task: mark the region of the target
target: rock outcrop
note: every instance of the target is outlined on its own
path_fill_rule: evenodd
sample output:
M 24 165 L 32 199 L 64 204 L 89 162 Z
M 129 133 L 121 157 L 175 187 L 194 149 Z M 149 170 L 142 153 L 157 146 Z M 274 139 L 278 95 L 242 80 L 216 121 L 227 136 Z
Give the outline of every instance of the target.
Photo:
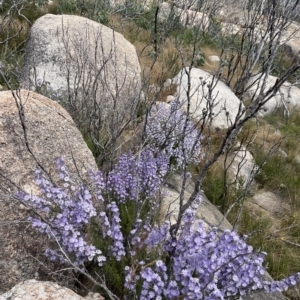
M 230 35 L 241 34 L 247 28 L 255 26 L 254 32 L 259 43 L 270 26 L 266 24 L 271 20 L 268 16 L 268 8 L 261 9 L 259 15 L 250 10 L 246 14 L 245 11 L 247 11 L 246 2 L 238 0 L 221 0 L 218 11 L 219 18 L 222 29 L 222 33 L 225 35 Z M 297 21 L 289 22 L 285 19 L 278 18 L 275 22 L 277 27 L 281 26 L 281 22 L 287 22 L 281 29 L 280 27 L 280 43 L 288 46 L 293 54 L 294 55 L 299 57 L 300 53 L 299 49 L 300 45 L 300 25 Z M 288 15 L 293 18 L 299 14 L 299 4 L 294 10 L 295 14 L 288 13 L 289 9 L 286 9 L 281 12 Z M 259 2 L 256 2 L 255 8 L 260 10 Z M 267 10 L 267 13 L 264 13 L 263 10 Z M 265 1 L 263 4 L 267 5 Z
M 264 191 L 260 191 L 260 192 L 254 195 L 251 200 L 251 203 L 257 206 L 261 209 L 265 211 L 270 217 L 278 216 L 283 214 L 286 212 L 290 211 L 291 208 L 287 201 L 283 199 L 279 196 L 272 192 Z
M 135 47 L 125 39 L 122 35 L 103 25 L 80 16 L 47 14 L 37 20 L 32 26 L 29 39 L 27 43 L 23 69 L 20 81 L 21 87 L 36 91 L 61 102 L 71 114 L 74 120 L 85 123 L 88 118 L 95 119 L 102 123 L 108 122 L 114 116 L 114 123 L 122 123 L 128 114 L 135 111 L 135 107 L 139 99 L 139 94 L 141 87 L 141 71 Z
M 105 300 L 101 295 L 94 293 L 89 293 L 86 297 L 82 297 L 77 294 L 71 290 L 67 288 L 61 286 L 56 283 L 47 281 L 46 282 L 42 282 L 35 280 L 30 280 L 19 283 L 10 290 L 4 294 L 0 295 L 0 300 Z
M 19 282 L 28 279 L 42 279 L 49 278 L 47 274 L 61 267 L 57 264 L 48 263 L 43 254 L 48 242 L 46 237 L 34 230 L 28 220 L 28 216 L 32 215 L 31 211 L 14 198 L 18 190 L 22 189 L 29 193 L 36 194 L 38 193 L 34 180 L 34 171 L 41 168 L 56 182 L 58 178 L 56 168 L 56 158 L 63 157 L 74 182 L 81 183 L 86 177 L 88 170 L 97 168 L 92 154 L 88 148 L 70 116 L 59 104 L 33 92 L 23 90 L 18 92 L 4 91 L 0 93 L 0 254 L 0 293 L 5 292 Z M 60 282 L 68 284 L 65 280 Z M 67 278 L 71 274 L 65 274 Z
M 177 90 L 177 95 L 179 98 L 180 103 L 182 103 L 182 108 L 186 111 L 188 106 L 188 102 L 190 102 L 189 113 L 195 120 L 204 121 L 208 124 L 217 129 L 222 129 L 230 127 L 235 121 L 237 117 L 242 117 L 244 106 L 240 100 L 234 94 L 229 87 L 205 71 L 193 67 L 190 72 L 187 68 L 180 71 L 176 77 L 172 79 L 172 83 L 178 85 Z
M 166 195 L 163 199 L 161 210 L 162 214 L 160 215 L 163 217 L 169 214 L 170 221 L 173 225 L 176 221 L 179 210 L 180 193 L 182 186 L 182 178 L 180 174 L 175 174 L 168 180 L 167 185 Z M 202 199 L 200 206 L 197 212 L 197 217 L 205 222 L 207 226 L 218 226 L 222 230 L 233 228 L 228 221 L 224 217 L 218 209 L 218 208 L 211 203 L 206 197 L 203 192 L 201 195 Z M 193 192 L 193 182 L 189 179 L 185 188 L 184 199 L 184 204 L 189 198 Z
M 217 12 L 220 17 L 221 21 L 224 22 L 233 24 L 237 24 L 241 25 L 245 23 L 245 20 L 247 16 L 245 16 L 244 9 L 245 3 L 244 1 L 236 0 L 220 0 L 219 3 Z
M 300 31 L 299 33 L 300 28 L 300 24 L 297 22 L 292 22 L 288 27 L 283 33 L 283 38 L 284 44 L 288 46 L 294 55 L 300 57 Z
M 257 166 L 254 159 L 252 155 L 244 146 L 237 143 L 230 153 L 226 160 L 226 167 L 228 171 L 228 178 L 232 183 L 236 182 L 236 188 L 244 188 L 249 186 L 252 182 L 256 172 Z
M 283 109 L 287 116 L 288 116 L 291 110 L 300 108 L 300 89 L 288 82 L 285 82 L 279 89 L 274 96 L 269 99 L 263 106 L 259 112 L 259 115 L 262 116 L 268 115 L 273 113 L 279 109 Z M 269 75 L 265 81 L 265 76 L 262 76 L 262 74 L 257 74 L 251 78 L 247 84 L 247 96 L 251 101 L 255 101 L 259 94 L 263 85 L 264 85 L 264 92 L 266 92 L 276 84 L 278 77 L 273 76 Z

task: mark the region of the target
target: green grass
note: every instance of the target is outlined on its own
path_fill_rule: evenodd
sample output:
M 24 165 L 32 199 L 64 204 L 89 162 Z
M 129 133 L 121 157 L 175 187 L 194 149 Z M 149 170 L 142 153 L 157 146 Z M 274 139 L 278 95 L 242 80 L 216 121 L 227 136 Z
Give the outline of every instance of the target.
M 259 250 L 267 252 L 266 265 L 268 271 L 274 279 L 279 280 L 300 270 L 300 259 L 299 255 L 300 245 L 300 163 L 295 159 L 299 153 L 300 133 L 300 117 L 298 112 L 294 111 L 289 119 L 285 120 L 280 112 L 276 115 L 268 116 L 261 121 L 261 127 L 257 134 L 251 149 L 255 159 L 258 164 L 262 162 L 267 154 L 270 145 L 277 142 L 279 132 L 284 138 L 280 146 L 281 151 L 274 154 L 263 166 L 260 172 L 255 179 L 259 189 L 266 191 L 270 191 L 281 197 L 286 205 L 290 205 L 290 209 L 279 214 L 270 219 L 270 216 L 258 211 L 251 206 L 246 205 L 244 209 L 243 214 L 239 221 L 239 233 L 254 233 L 250 235 L 249 243 Z M 287 296 L 291 299 L 299 299 L 292 296 L 288 292 Z M 251 130 L 251 123 L 247 129 Z M 276 128 L 278 133 L 274 134 Z M 261 147 L 262 143 L 266 146 Z
M 295 217 L 287 217 L 282 219 L 281 229 L 275 230 L 272 226 L 275 221 L 271 219 L 266 215 L 258 210 L 253 209 L 253 207 L 246 207 L 239 221 L 238 225 L 239 233 L 249 235 L 248 242 L 257 250 L 266 252 L 267 254 L 265 261 L 265 266 L 267 270 L 275 280 L 280 280 L 287 276 L 299 271 L 300 267 L 299 247 L 287 243 L 286 241 L 293 241 L 295 244 L 300 242 L 299 238 L 300 226 L 295 223 Z M 292 238 L 291 233 L 291 229 L 289 229 L 290 224 L 286 223 L 288 218 L 295 225 L 292 230 L 296 233 L 296 238 Z
M 288 199 L 293 206 L 294 210 L 300 208 L 300 161 L 298 161 L 300 157 L 299 147 L 300 139 L 300 122 L 299 113 L 295 112 L 291 116 L 287 121 L 278 115 L 267 117 L 266 120 L 279 130 L 284 138 L 280 147 L 281 151 L 269 159 L 256 179 L 263 187 L 277 192 Z M 255 159 L 259 162 L 261 154 L 257 153 Z
M 228 202 L 224 199 L 225 195 L 225 192 L 224 179 L 222 170 L 218 170 L 216 171 L 209 171 L 205 177 L 202 188 L 205 194 L 210 201 L 221 210 L 224 206 L 224 202 Z

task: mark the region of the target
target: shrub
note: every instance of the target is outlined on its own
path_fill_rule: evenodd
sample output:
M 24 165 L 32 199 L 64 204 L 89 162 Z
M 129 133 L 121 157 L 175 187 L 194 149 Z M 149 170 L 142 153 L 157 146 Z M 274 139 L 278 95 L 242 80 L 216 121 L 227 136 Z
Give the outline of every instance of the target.
M 58 159 L 57 164 L 61 181 L 58 187 L 45 178 L 41 171 L 35 171 L 36 183 L 40 190 L 41 196 L 33 196 L 20 191 L 18 195 L 19 199 L 34 209 L 40 217 L 31 218 L 32 225 L 58 243 L 59 249 L 47 249 L 45 254 L 52 260 L 59 260 L 70 265 L 77 271 L 87 274 L 88 263 L 99 267 L 111 281 L 104 284 L 104 289 L 111 299 L 222 299 L 232 296 L 244 295 L 253 290 L 262 289 L 268 292 L 282 291 L 300 281 L 300 273 L 283 280 L 274 282 L 265 281 L 263 277 L 264 272 L 263 263 L 265 254 L 254 251 L 252 247 L 247 245 L 247 236 L 240 237 L 233 231 L 227 230 L 221 232 L 215 227 L 205 228 L 204 223 L 195 217 L 201 198 L 197 196 L 190 207 L 182 214 L 180 230 L 174 232 L 167 216 L 163 222 L 158 219 L 161 197 L 165 192 L 163 186 L 164 179 L 169 173 L 199 158 L 200 139 L 192 124 L 175 106 L 169 108 L 163 107 L 157 111 L 153 117 L 153 110 L 149 115 L 149 122 L 152 126 L 146 129 L 145 147 L 136 153 L 123 154 L 113 169 L 104 175 L 99 171 L 90 173 L 90 183 L 76 187 L 69 174 L 62 158 Z M 114 272 L 119 279 L 114 282 Z
M 57 163 L 63 188 L 55 187 L 43 177 L 40 171 L 36 171 L 36 183 L 39 187 L 43 197 L 38 197 L 20 192 L 17 196 L 45 217 L 31 219 L 33 225 L 59 243 L 62 251 L 47 249 L 45 254 L 52 260 L 58 260 L 70 264 L 78 271 L 83 271 L 87 262 L 92 261 L 101 267 L 112 259 L 126 265 L 124 269 L 124 287 L 123 296 L 127 299 L 134 297 L 141 299 L 177 299 L 182 296 L 186 299 L 224 299 L 224 297 L 243 295 L 252 290 L 264 289 L 268 292 L 282 291 L 300 281 L 300 273 L 283 280 L 275 282 L 265 282 L 262 276 L 265 272 L 262 264 L 266 253 L 257 253 L 246 242 L 247 236 L 241 238 L 233 231 L 227 230 L 220 234 L 218 228 L 205 229 L 203 221 L 196 220 L 195 214 L 201 200 L 199 196 L 194 204 L 184 215 L 180 231 L 175 236 L 170 233 L 170 222 L 166 220 L 162 225 L 158 225 L 154 217 L 159 207 L 156 195 L 160 188 L 167 163 L 155 158 L 149 149 L 142 153 L 143 157 L 139 160 L 132 155 L 124 155 L 109 175 L 106 184 L 101 172 L 91 173 L 91 186 L 74 187 L 62 159 L 58 159 Z M 97 249 L 92 242 L 88 242 L 87 227 L 92 218 L 99 223 L 101 238 L 105 241 L 103 249 Z M 97 216 L 92 199 L 103 204 L 103 210 Z M 129 216 L 125 216 L 132 203 L 135 209 Z M 124 218 L 131 221 L 127 226 L 122 225 Z M 140 171 L 137 176 L 135 166 Z M 144 205 L 148 208 L 143 211 Z

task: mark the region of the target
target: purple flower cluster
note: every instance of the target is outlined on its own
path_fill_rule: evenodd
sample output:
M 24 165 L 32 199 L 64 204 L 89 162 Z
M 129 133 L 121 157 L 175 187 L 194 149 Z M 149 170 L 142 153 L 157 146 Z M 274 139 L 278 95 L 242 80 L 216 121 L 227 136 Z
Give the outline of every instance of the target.
M 93 205 L 92 198 L 97 199 L 102 206 L 102 211 L 99 216 L 103 238 L 107 240 L 107 246 L 113 256 L 118 260 L 125 256 L 124 239 L 121 227 L 121 222 L 118 204 L 122 203 L 126 200 L 153 198 L 161 186 L 163 179 L 168 170 L 168 162 L 164 154 L 156 154 L 149 149 L 145 149 L 139 156 L 135 156 L 131 153 L 121 156 L 119 162 L 107 177 L 106 183 L 101 172 L 90 172 L 91 184 L 89 191 L 85 185 L 77 188 L 73 185 L 63 159 L 57 159 L 57 166 L 61 183 L 61 188 L 56 187 L 44 177 L 41 171 L 35 171 L 35 181 L 41 192 L 40 197 L 30 195 L 23 192 L 18 192 L 18 197 L 44 215 L 44 219 L 31 218 L 33 226 L 57 241 L 62 247 L 62 253 L 47 249 L 46 255 L 52 259 L 68 260 L 62 254 L 71 254 L 76 258 L 72 258 L 76 265 L 81 266 L 87 261 L 97 260 L 100 267 L 106 259 L 100 250 L 86 242 L 86 227 L 92 217 L 96 217 L 96 211 Z M 108 193 L 112 193 L 119 203 L 109 200 Z M 136 220 L 137 229 L 143 223 Z M 135 239 L 140 240 L 137 233 Z M 155 204 L 151 208 L 156 209 Z M 135 240 L 132 235 L 132 242 Z
M 263 284 L 264 290 L 268 293 L 278 292 L 285 291 L 292 286 L 294 286 L 300 282 L 300 272 L 297 273 L 282 280 L 278 281 L 266 282 L 266 280 Z
M 38 211 L 44 214 L 43 221 L 36 218 L 30 218 L 34 227 L 38 228 L 40 232 L 46 233 L 49 237 L 56 240 L 61 245 L 64 254 L 74 254 L 72 259 L 75 265 L 80 266 L 87 260 L 97 260 L 100 267 L 106 259 L 102 254 L 102 252 L 94 246 L 87 243 L 86 240 L 85 228 L 91 217 L 96 216 L 96 212 L 92 202 L 92 196 L 86 187 L 80 187 L 77 192 L 75 187 L 73 186 L 63 159 L 57 159 L 57 165 L 62 183 L 62 188 L 54 187 L 52 183 L 44 177 L 41 171 L 35 171 L 35 181 L 40 190 L 42 197 L 32 196 L 23 192 L 19 192 L 17 196 Z M 46 255 L 53 259 L 59 259 L 63 261 L 67 261 L 67 257 L 60 254 L 53 250 L 47 250 Z
M 125 273 L 125 279 L 124 286 L 127 291 L 134 291 L 136 287 L 136 280 L 140 279 L 139 278 L 139 276 L 134 273 L 133 269 L 128 266 L 127 265 L 124 269 Z
M 120 220 L 121 222 L 119 211 L 119 209 L 115 202 L 111 202 L 113 203 L 107 205 L 107 209 L 110 210 L 111 214 L 111 222 L 110 224 L 109 219 L 104 211 L 100 213 L 100 218 L 102 225 L 102 234 L 104 238 L 107 236 L 111 238 L 113 240 L 113 244 L 110 248 L 114 257 L 119 261 L 121 260 L 122 256 L 125 256 L 125 251 L 123 243 L 123 235 L 121 231 Z
M 253 290 L 263 289 L 268 292 L 283 291 L 300 281 L 300 273 L 281 281 L 269 282 L 262 280 L 265 270 L 262 264 L 266 253 L 258 253 L 233 231 L 228 230 L 221 232 L 216 228 L 205 229 L 203 222 L 195 219 L 196 206 L 187 210 L 184 216 L 181 229 L 176 238 L 172 238 L 169 234 L 170 225 L 166 222 L 159 228 L 153 228 L 147 231 L 149 236 L 143 241 L 150 251 L 154 249 L 159 253 L 161 258 L 166 257 L 166 261 L 158 260 L 154 267 L 149 263 L 138 273 L 127 267 L 126 272 L 127 276 L 125 286 L 133 290 L 137 282 L 141 282 L 142 290 L 139 299 L 185 299 L 189 300 L 196 299 L 214 300 L 227 298 L 233 296 L 242 296 Z M 159 246 L 160 251 L 156 250 Z
M 91 171 L 90 174 L 90 178 L 91 182 L 90 189 L 92 190 L 93 194 L 98 201 L 100 203 L 104 203 L 105 199 L 103 197 L 103 193 L 105 189 L 106 185 L 104 181 L 102 172 L 99 171 L 95 172 Z
M 197 225 L 195 225 L 193 213 L 189 210 L 184 218 L 182 231 L 176 242 L 175 240 L 169 241 L 167 248 L 173 252 L 172 271 L 173 278 L 176 282 L 180 282 L 182 286 L 181 293 L 188 296 L 188 299 L 219 299 L 220 295 L 227 297 L 238 295 L 243 295 L 250 290 L 262 288 L 262 276 L 265 271 L 262 265 L 264 258 L 263 254 L 258 254 L 254 253 L 252 247 L 248 246 L 243 239 L 239 238 L 236 232 L 226 231 L 220 235 L 216 227 L 206 231 L 203 226 L 203 222 L 199 221 Z
M 166 271 L 167 270 L 165 265 L 163 261 L 159 260 L 155 263 L 154 271 L 151 267 L 147 267 L 141 270 L 141 277 L 143 280 L 142 289 L 140 297 L 140 300 L 144 300 L 153 299 L 161 300 L 164 290 L 165 282 L 168 278 Z
M 163 225 L 159 227 L 157 225 L 153 225 L 151 228 L 149 225 L 145 225 L 144 228 L 147 233 L 147 237 L 144 241 L 144 244 L 151 249 L 152 248 L 161 243 L 161 242 L 165 240 L 170 228 L 170 224 L 169 221 L 166 221 Z
M 161 153 L 165 153 L 167 157 L 171 157 L 176 160 L 176 164 L 180 167 L 184 164 L 197 163 L 201 160 L 201 136 L 194 123 L 188 119 L 188 117 L 181 112 L 180 108 L 179 101 L 173 101 L 171 105 L 164 103 L 154 105 L 150 111 L 146 126 L 147 142 L 158 151 Z
M 163 179 L 167 172 L 169 166 L 167 157 L 162 153 L 156 154 L 152 149 L 145 149 L 138 156 L 134 156 L 132 153 L 124 154 L 119 158 L 119 162 L 109 174 L 107 187 L 108 191 L 113 192 L 114 196 L 121 202 L 128 200 L 135 200 L 138 198 L 150 198 L 154 196 L 161 186 Z

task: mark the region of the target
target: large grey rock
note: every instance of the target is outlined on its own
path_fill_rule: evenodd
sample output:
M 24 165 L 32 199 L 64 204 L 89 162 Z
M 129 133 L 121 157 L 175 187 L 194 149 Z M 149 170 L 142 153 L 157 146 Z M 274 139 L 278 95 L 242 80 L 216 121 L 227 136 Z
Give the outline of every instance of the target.
M 273 215 L 279 215 L 290 210 L 290 208 L 289 204 L 280 197 L 272 192 L 264 191 L 261 192 L 256 194 L 252 198 L 251 202 L 256 205 L 261 209 L 265 211 L 268 215 L 272 216 Z
M 300 108 L 300 89 L 288 82 L 285 82 L 279 89 L 276 94 L 267 101 L 263 106 L 257 115 L 263 116 L 271 114 L 275 112 L 279 109 L 283 109 L 288 116 L 291 110 Z M 274 76 L 269 75 L 264 83 L 265 76 L 262 76 L 262 74 L 257 74 L 251 78 L 247 84 L 247 97 L 253 101 L 255 101 L 264 85 L 263 91 L 266 92 L 274 86 L 278 78 Z
M 254 25 L 254 34 L 259 44 L 270 27 L 267 23 L 271 20 L 268 17 L 267 1 L 264 1 L 265 8 L 260 7 L 261 1 L 253 2 L 251 3 L 255 5 L 252 8 L 260 9 L 260 11 L 248 10 L 248 5 L 251 2 L 236 0 L 221 0 L 219 6 L 218 13 L 220 22 L 222 27 L 222 33 L 226 35 L 234 35 L 240 33 L 241 35 L 245 27 L 247 30 Z M 285 26 L 281 26 L 282 22 L 286 22 L 287 18 L 281 19 L 276 19 L 276 25 L 277 29 L 278 38 L 280 35 L 280 44 L 287 45 L 295 56 L 300 56 L 300 24 L 295 21 L 288 21 Z M 290 10 L 288 6 L 284 9 L 276 8 L 289 18 L 293 18 L 299 14 L 299 4 L 294 11 L 295 15 Z M 266 9 L 267 14 L 263 11 Z M 280 1 L 276 3 L 276 5 L 280 3 Z
M 95 117 L 99 122 L 104 123 L 114 115 L 114 123 L 120 123 L 133 111 L 138 102 L 141 85 L 141 71 L 135 47 L 125 39 L 122 35 L 103 25 L 82 17 L 69 15 L 57 15 L 47 14 L 37 20 L 32 26 L 26 49 L 23 72 L 20 81 L 21 87 L 26 89 L 35 90 L 61 102 L 76 119 L 84 123 L 87 119 Z
M 182 104 L 182 108 L 186 111 L 188 107 L 188 102 L 190 102 L 190 108 L 189 112 L 192 118 L 201 121 L 205 119 L 206 124 L 211 123 L 212 127 L 221 129 L 230 127 L 235 121 L 237 117 L 241 117 L 243 114 L 244 106 L 231 90 L 229 87 L 205 71 L 194 68 L 189 72 L 188 68 L 187 68 L 180 71 L 177 76 L 171 82 L 178 85 L 177 90 L 177 95 Z M 189 90 L 189 96 L 186 94 Z
M 292 22 L 286 29 L 283 33 L 283 43 L 289 47 L 294 55 L 299 57 L 300 55 L 300 31 L 299 33 L 300 28 L 300 24 L 297 22 Z
M 182 186 L 182 178 L 180 174 L 175 174 L 167 181 L 166 195 L 163 199 L 161 208 L 162 216 L 165 216 L 169 214 L 170 221 L 173 225 L 176 221 L 180 206 L 179 204 L 180 198 L 180 194 Z M 206 197 L 203 192 L 201 194 L 202 200 L 196 215 L 197 217 L 205 222 L 207 226 L 218 226 L 222 230 L 233 228 L 228 221 L 224 217 L 218 209 L 218 208 L 211 203 Z M 189 179 L 184 191 L 184 204 L 188 199 L 192 195 L 194 186 L 192 181 Z
M 252 182 L 256 172 L 257 166 L 254 159 L 252 155 L 244 146 L 237 143 L 230 153 L 226 160 L 226 167 L 228 171 L 229 181 L 236 182 L 236 188 L 244 188 L 249 186 Z
M 203 4 L 203 1 L 201 0 L 173 0 L 172 3 L 173 4 L 178 7 L 183 9 L 198 10 L 199 10 Z M 202 2 L 202 5 L 201 4 Z
M 217 11 L 219 18 L 222 22 L 236 24 L 243 25 L 248 15 L 246 14 L 245 13 L 245 1 L 235 0 L 220 0 L 222 1 L 218 1 L 218 11 Z
M 221 22 L 221 26 L 222 28 L 221 30 L 222 34 L 227 35 L 234 35 L 240 33 L 241 29 L 238 25 L 231 23 Z
M 33 92 L 23 90 L 19 92 L 14 92 L 15 99 L 10 91 L 0 91 L 0 293 L 5 292 L 19 282 L 28 279 L 49 279 L 52 275 L 66 285 L 72 283 L 72 272 L 61 272 L 67 277 L 63 279 L 53 271 L 62 267 L 58 264 L 49 263 L 44 256 L 44 251 L 48 244 L 47 238 L 33 229 L 27 218 L 33 213 L 13 197 L 20 188 L 37 196 L 38 190 L 34 182 L 34 171 L 39 168 L 43 168 L 54 182 L 58 181 L 56 158 L 63 157 L 74 182 L 81 183 L 86 177 L 89 169 L 97 169 L 93 156 L 88 148 L 70 116 L 59 104 Z M 18 110 L 18 106 L 22 103 L 23 111 Z M 22 125 L 21 119 L 25 120 Z M 48 276 L 51 272 L 55 273 Z
M 267 293 L 264 291 L 254 291 L 246 296 L 242 297 L 242 299 L 247 300 L 286 300 L 286 298 L 282 293 L 278 292 L 271 293 Z M 265 276 L 266 280 L 270 280 L 271 281 L 272 279 L 270 275 L 266 274 Z
M 214 63 L 219 63 L 221 60 L 219 56 L 215 55 L 212 55 L 208 57 L 211 62 Z
M 16 285 L 12 289 L 5 293 L 0 296 L 0 300 L 105 300 L 101 295 L 94 293 L 89 293 L 86 297 L 82 297 L 77 294 L 71 290 L 67 288 L 61 286 L 56 283 L 48 281 L 44 282 L 39 281 L 35 280 L 27 280 Z

